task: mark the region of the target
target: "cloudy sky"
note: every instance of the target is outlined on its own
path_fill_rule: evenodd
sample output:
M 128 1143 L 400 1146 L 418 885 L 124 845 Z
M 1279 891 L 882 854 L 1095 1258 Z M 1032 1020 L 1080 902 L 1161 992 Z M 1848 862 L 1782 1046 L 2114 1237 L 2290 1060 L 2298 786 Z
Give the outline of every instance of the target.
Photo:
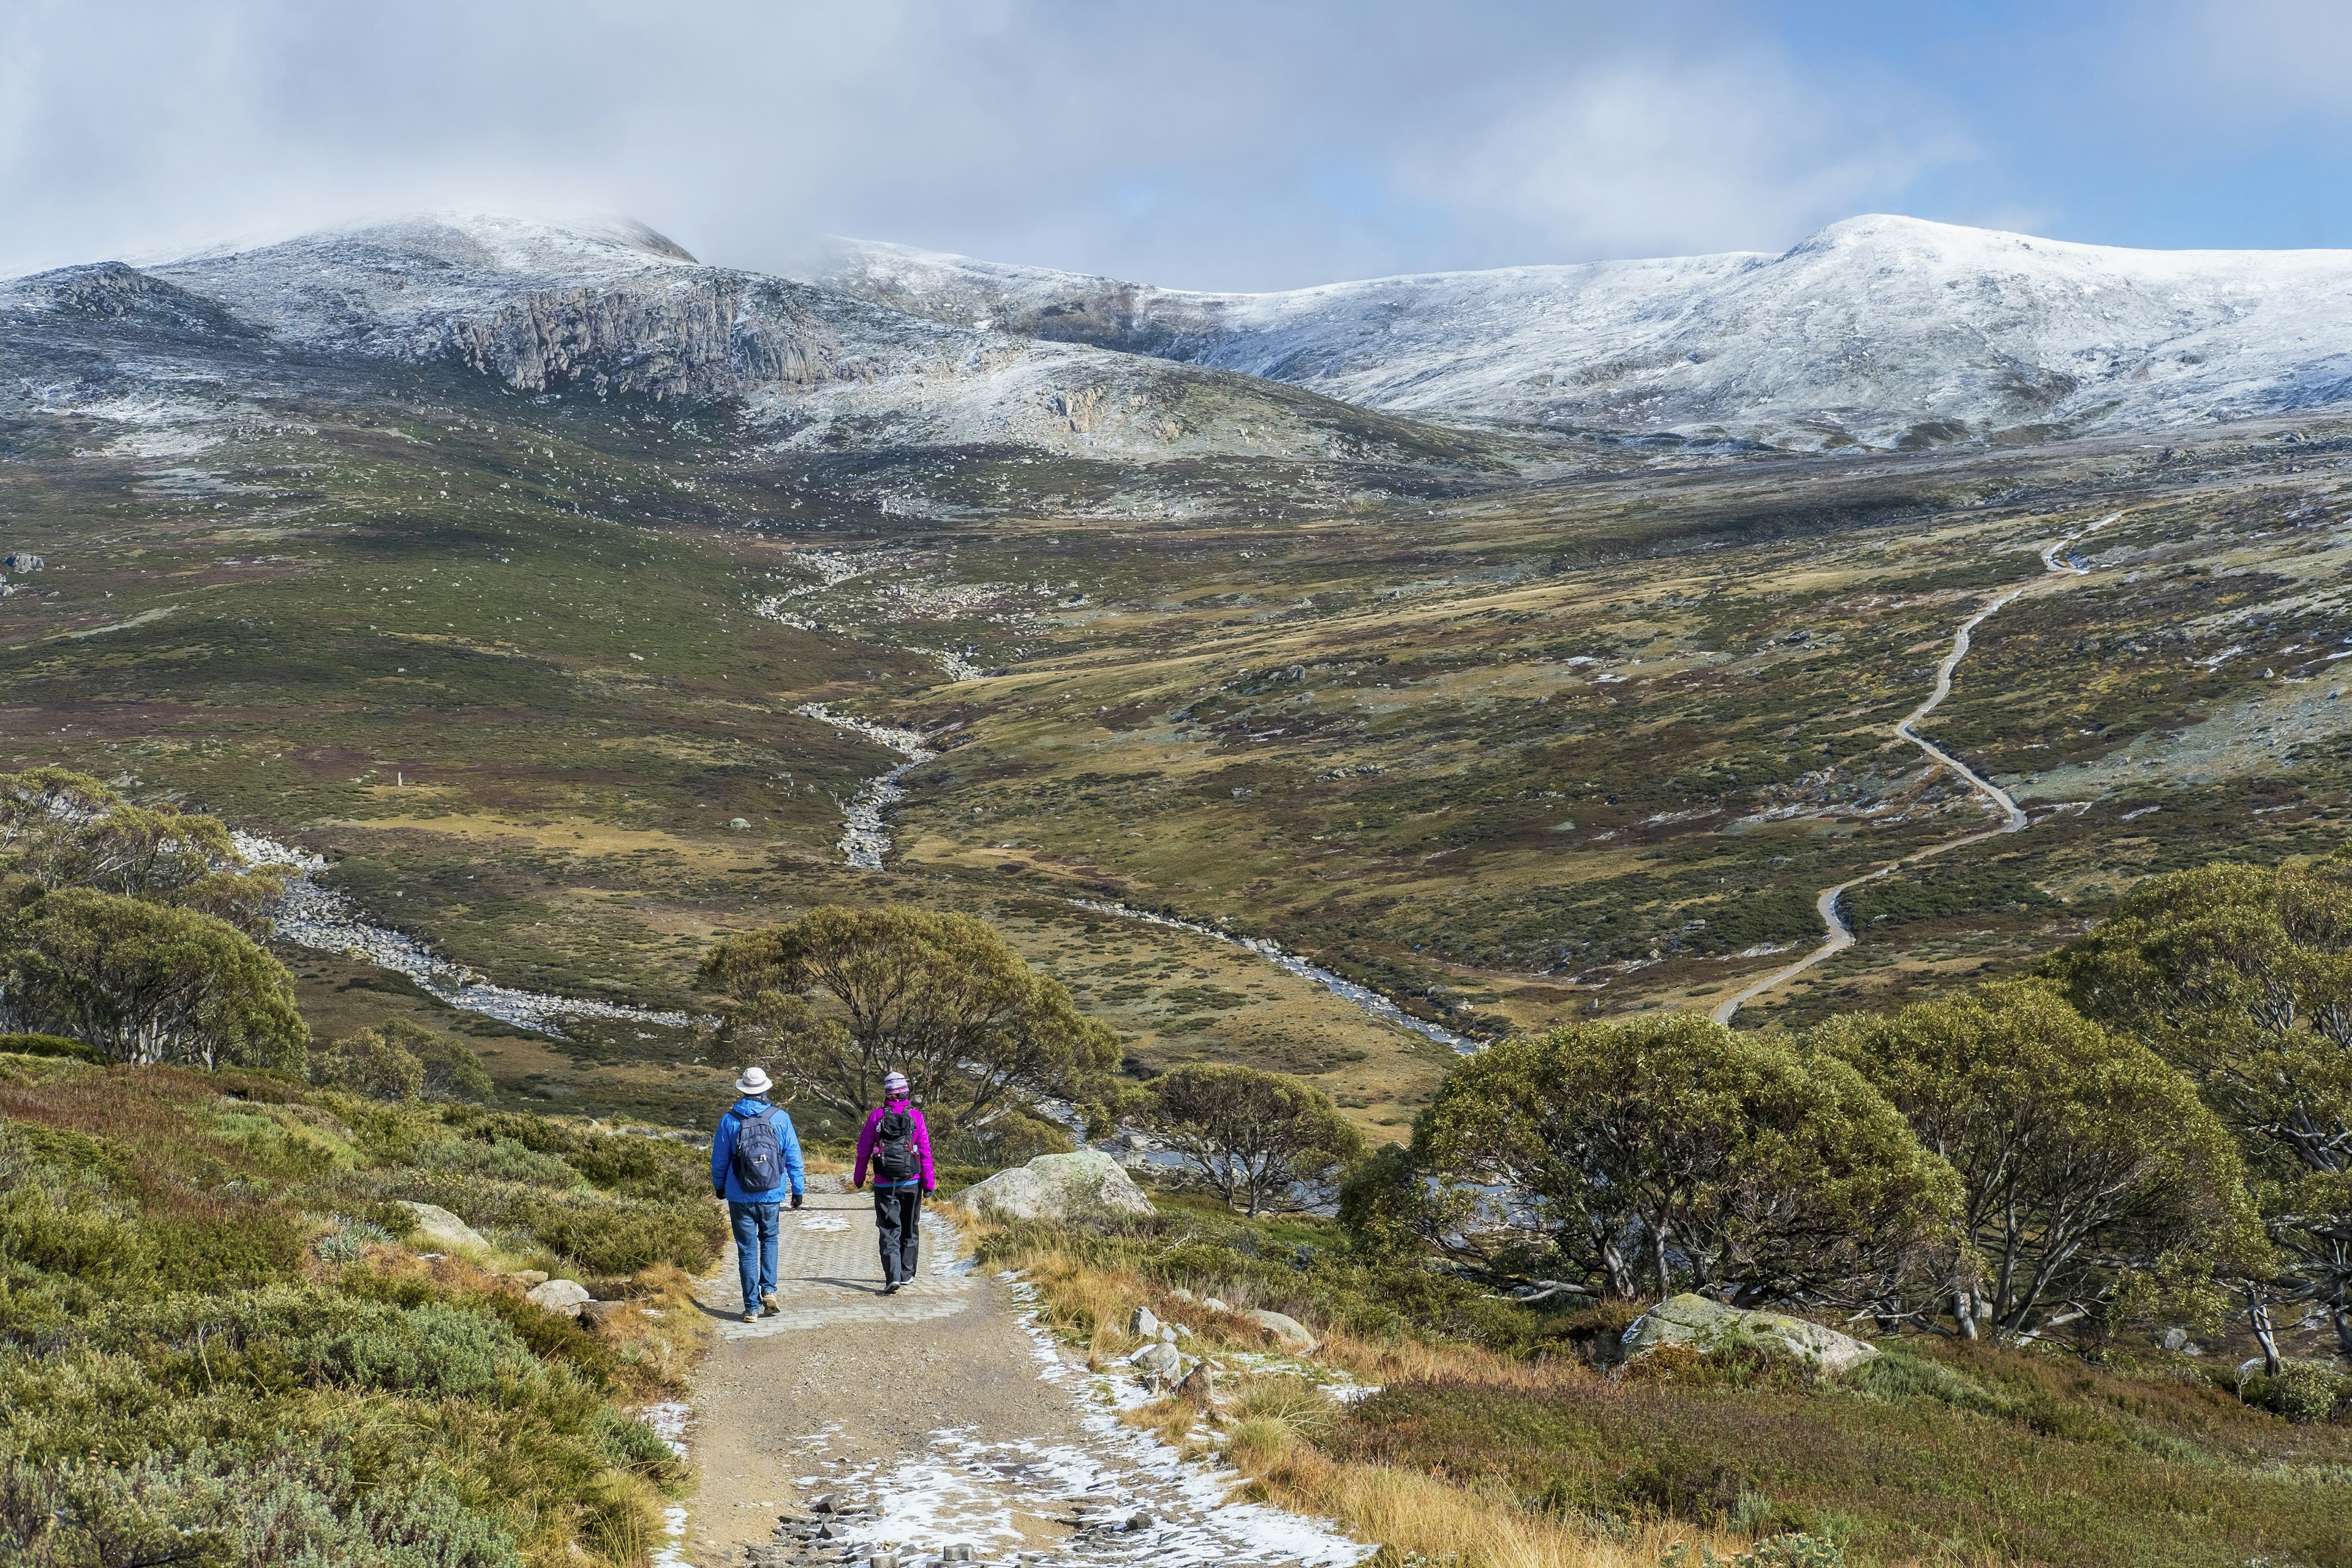
M 1270 289 L 1406 270 L 1785 247 L 1825 221 L 1885 210 L 2102 243 L 2161 247 L 2352 247 L 2352 5 L 2301 0 L 1864 4 L 1860 1 L 1305 0 L 0 0 L 0 275 L 110 256 L 155 257 L 403 210 L 619 211 L 645 219 L 711 261 L 782 266 L 816 234 L 839 233 L 1199 288 Z

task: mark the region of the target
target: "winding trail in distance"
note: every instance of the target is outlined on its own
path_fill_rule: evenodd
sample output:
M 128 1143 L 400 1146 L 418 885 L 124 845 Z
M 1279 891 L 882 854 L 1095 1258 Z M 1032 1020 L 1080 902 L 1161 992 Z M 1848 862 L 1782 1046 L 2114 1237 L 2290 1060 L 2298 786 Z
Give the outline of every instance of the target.
M 1946 750 L 1920 735 L 1915 728 L 1949 696 L 1957 669 L 1970 649 L 1973 633 L 1986 619 L 2049 578 L 2087 576 L 2091 569 L 2072 558 L 2067 547 L 2121 519 L 2118 511 L 2046 545 L 2040 553 L 2045 574 L 2005 589 L 1964 621 L 1955 632 L 1951 650 L 1941 663 L 1932 692 L 1892 729 L 1895 737 L 1917 746 L 1931 761 L 1963 780 L 1976 795 L 2004 815 L 2000 826 L 1973 832 L 1923 848 L 1821 891 L 1814 906 L 1825 931 L 1825 940 L 1801 959 L 1746 986 L 1715 1008 L 1711 1016 L 1718 1023 L 1729 1024 L 1741 1006 L 1834 956 L 1855 943 L 1854 934 L 1837 910 L 1846 891 L 1923 860 L 2027 827 L 2030 819 L 2013 797 Z

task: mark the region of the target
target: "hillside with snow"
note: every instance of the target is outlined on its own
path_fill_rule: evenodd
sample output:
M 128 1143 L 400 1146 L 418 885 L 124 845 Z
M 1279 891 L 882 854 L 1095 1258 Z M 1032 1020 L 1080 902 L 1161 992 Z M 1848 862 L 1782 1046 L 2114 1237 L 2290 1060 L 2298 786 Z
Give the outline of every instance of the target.
M 1885 216 L 1833 224 L 1780 256 L 1751 253 L 1400 277 L 1266 294 L 1199 293 L 859 242 L 844 242 L 806 275 L 825 287 L 936 320 L 1102 346 L 1280 380 L 1366 407 L 1425 417 L 1510 421 L 1709 442 L 1756 442 L 1801 449 L 1921 447 L 2194 424 L 2322 406 L 2352 399 L 2352 252 L 2160 252 L 2087 246 Z
M 1199 365 L 941 321 L 803 281 L 704 264 L 649 228 L 628 222 L 553 225 L 492 216 L 412 218 L 141 268 L 108 262 L 0 282 L 0 354 L 14 385 L 0 397 L 42 413 L 132 409 L 149 425 L 203 420 L 232 397 L 299 380 L 304 365 L 348 371 L 367 362 L 460 366 L 518 391 L 723 402 L 741 410 L 746 432 L 781 452 L 1004 445 L 1130 462 L 1202 456 L 1448 464 L 1468 454 L 1461 438 L 1281 384 Z

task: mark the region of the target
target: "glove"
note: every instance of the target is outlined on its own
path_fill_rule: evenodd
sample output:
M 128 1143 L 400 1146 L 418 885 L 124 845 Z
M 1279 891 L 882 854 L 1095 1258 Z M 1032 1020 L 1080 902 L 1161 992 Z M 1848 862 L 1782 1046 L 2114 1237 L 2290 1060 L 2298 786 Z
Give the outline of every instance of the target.
M 796 1211 L 802 1207 L 803 1200 L 802 1193 L 793 1193 L 790 1198 L 790 1208 Z
M 714 1199 L 725 1200 L 725 1189 L 720 1186 L 714 1186 L 713 1192 Z
M 936 1186 L 925 1186 L 922 1190 L 926 1196 L 933 1195 L 936 1192 Z

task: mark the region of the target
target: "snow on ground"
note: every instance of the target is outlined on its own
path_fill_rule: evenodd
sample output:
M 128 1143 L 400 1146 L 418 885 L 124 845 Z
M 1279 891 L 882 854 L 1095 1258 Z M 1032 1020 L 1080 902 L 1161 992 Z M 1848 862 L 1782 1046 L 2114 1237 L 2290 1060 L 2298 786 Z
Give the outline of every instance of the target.
M 847 242 L 812 277 L 900 309 L 1094 342 L 1289 382 L 1345 401 L 1399 413 L 1528 420 L 1805 447 L 1930 445 L 1999 429 L 2052 424 L 2131 429 L 2284 411 L 2343 401 L 2352 386 L 2352 251 L 2148 251 L 2063 243 L 2009 233 L 1873 215 L 1832 225 L 1780 256 L 1752 253 L 1407 276 L 1263 294 L 1196 293 L 861 242 Z

